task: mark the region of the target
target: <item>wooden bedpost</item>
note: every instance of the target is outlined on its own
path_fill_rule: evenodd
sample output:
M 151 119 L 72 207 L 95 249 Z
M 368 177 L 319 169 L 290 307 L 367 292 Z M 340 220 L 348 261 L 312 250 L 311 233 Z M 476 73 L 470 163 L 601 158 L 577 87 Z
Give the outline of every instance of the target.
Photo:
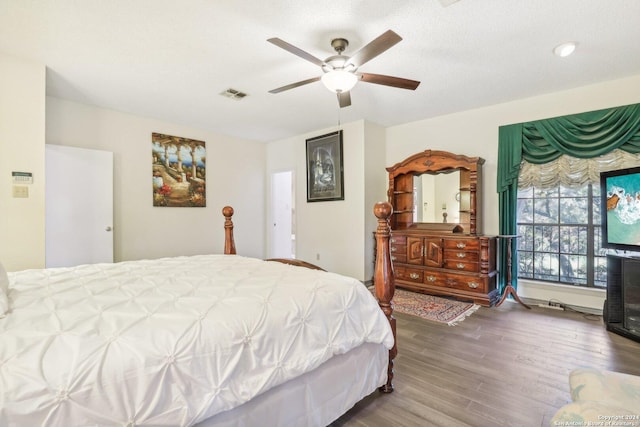
M 221 210 L 225 218 L 224 229 L 225 227 L 225 235 L 224 254 L 236 254 L 236 250 L 235 245 L 233 234 L 233 223 L 231 219 L 234 213 L 233 207 L 226 206 Z
M 396 320 L 393 316 L 393 304 L 392 300 L 395 292 L 395 286 L 393 268 L 390 255 L 390 232 L 389 219 L 393 211 L 392 205 L 387 202 L 378 202 L 374 207 L 374 213 L 378 220 L 378 226 L 375 234 L 376 238 L 376 258 L 374 275 L 373 277 L 376 295 L 379 305 L 389 321 L 391 326 L 394 338 L 394 346 L 389 352 L 389 359 L 387 383 L 378 389 L 382 392 L 390 394 L 393 390 L 393 360 L 397 354 L 396 331 Z

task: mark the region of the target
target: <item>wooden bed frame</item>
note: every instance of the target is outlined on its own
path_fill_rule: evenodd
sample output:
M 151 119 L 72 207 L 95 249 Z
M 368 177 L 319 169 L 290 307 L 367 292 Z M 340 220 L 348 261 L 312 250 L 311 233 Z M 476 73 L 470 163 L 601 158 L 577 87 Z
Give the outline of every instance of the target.
M 380 307 L 390 323 L 394 338 L 394 346 L 389 352 L 389 358 L 387 382 L 379 390 L 385 393 L 391 393 L 393 389 L 393 361 L 397 354 L 396 331 L 396 321 L 393 315 L 393 299 L 395 288 L 393 269 L 391 261 L 389 240 L 390 236 L 390 229 L 389 222 L 393 209 L 391 204 L 387 202 L 378 202 L 374 207 L 373 211 L 378 220 L 378 225 L 375 233 L 376 241 L 376 259 L 373 280 L 375 288 L 375 294 Z M 233 226 L 232 218 L 234 211 L 232 207 L 226 205 L 222 211 L 225 218 L 225 235 L 224 254 L 237 254 L 233 235 Z M 277 258 L 268 260 L 320 270 L 324 269 L 306 262 L 298 260 Z

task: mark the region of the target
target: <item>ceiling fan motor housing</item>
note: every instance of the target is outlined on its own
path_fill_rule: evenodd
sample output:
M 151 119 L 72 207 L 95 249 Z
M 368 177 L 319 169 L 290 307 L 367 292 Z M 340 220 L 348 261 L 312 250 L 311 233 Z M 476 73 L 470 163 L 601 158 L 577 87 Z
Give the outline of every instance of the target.
M 322 68 L 325 73 L 336 70 L 343 70 L 352 73 L 356 71 L 356 67 L 352 64 L 346 64 L 351 57 L 341 54 L 346 48 L 349 44 L 348 40 L 343 38 L 336 38 L 331 40 L 331 45 L 338 54 L 326 58 L 322 67 Z
M 349 44 L 348 40 L 343 38 L 336 38 L 331 40 L 331 46 L 333 47 L 339 55 L 340 54 L 344 51 Z

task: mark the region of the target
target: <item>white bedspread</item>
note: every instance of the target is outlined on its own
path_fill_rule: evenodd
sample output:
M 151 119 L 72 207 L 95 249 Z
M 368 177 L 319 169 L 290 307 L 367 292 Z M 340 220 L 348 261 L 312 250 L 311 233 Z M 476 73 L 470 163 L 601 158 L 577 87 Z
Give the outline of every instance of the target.
M 315 368 L 335 354 L 341 354 L 365 342 L 383 343 L 389 349 L 394 340 L 387 321 L 369 291 L 357 280 L 334 274 L 238 256 L 204 255 L 9 273 L 11 311 L 0 322 L 0 426 L 157 425 L 191 425 L 217 413 L 230 409 L 275 386 Z

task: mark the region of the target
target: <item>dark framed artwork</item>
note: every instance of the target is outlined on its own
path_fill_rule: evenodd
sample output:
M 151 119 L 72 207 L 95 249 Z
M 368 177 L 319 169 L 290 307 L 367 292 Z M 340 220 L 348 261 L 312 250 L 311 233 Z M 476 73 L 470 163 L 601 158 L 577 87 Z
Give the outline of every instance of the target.
M 343 135 L 342 130 L 305 140 L 306 141 L 307 181 L 307 202 L 340 200 L 344 200 L 343 161 Z

